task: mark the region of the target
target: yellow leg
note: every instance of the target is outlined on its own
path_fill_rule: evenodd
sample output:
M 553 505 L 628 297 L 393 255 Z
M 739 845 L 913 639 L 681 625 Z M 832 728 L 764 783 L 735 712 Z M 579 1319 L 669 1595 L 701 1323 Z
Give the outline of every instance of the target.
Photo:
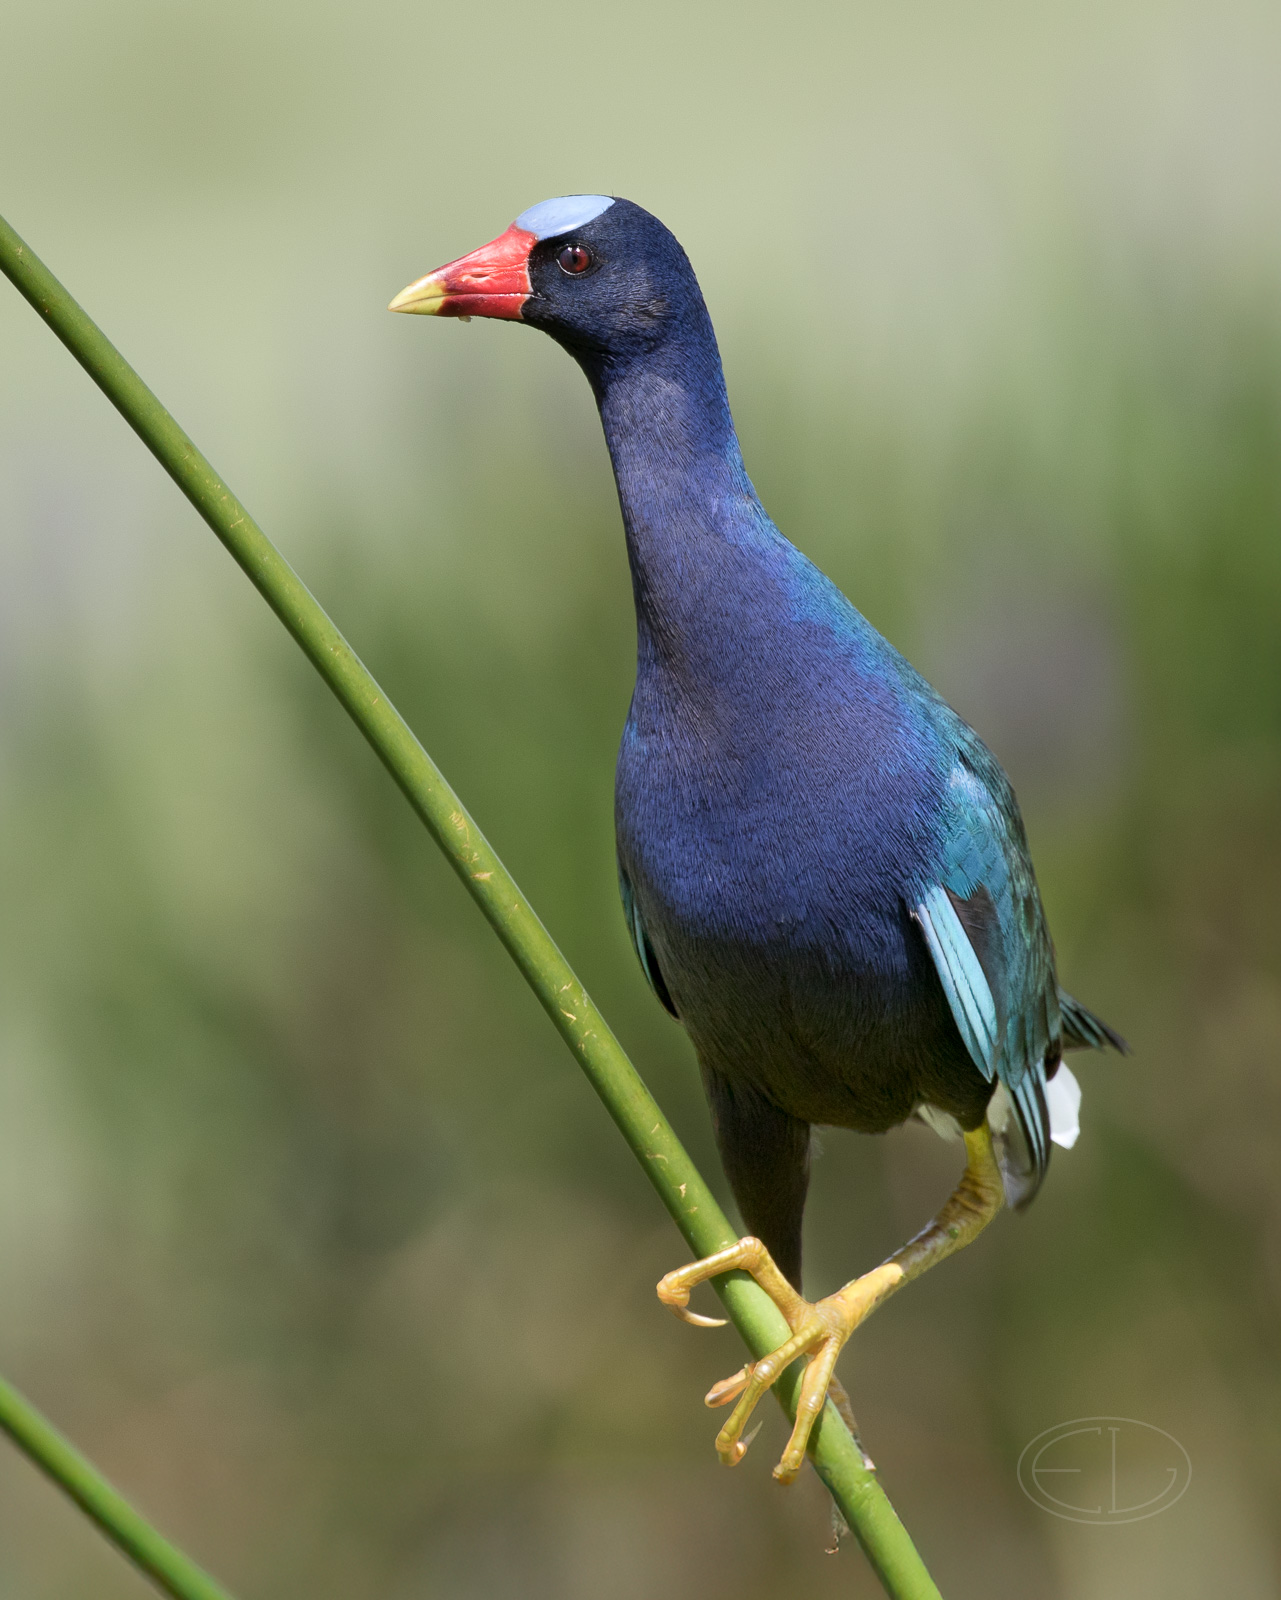
M 987 1123 L 965 1136 L 967 1163 L 958 1188 L 932 1222 L 884 1263 L 816 1303 L 807 1302 L 782 1274 L 759 1239 L 747 1237 L 712 1256 L 667 1274 L 658 1285 L 658 1297 L 681 1318 L 704 1327 L 717 1322 L 687 1310 L 692 1287 L 735 1268 L 748 1271 L 777 1305 L 792 1331 L 792 1337 L 772 1353 L 715 1386 L 705 1399 L 709 1407 L 738 1402 L 715 1442 L 724 1464 L 737 1464 L 751 1441 L 742 1432 L 760 1398 L 792 1362 L 804 1354 L 810 1358 L 802 1380 L 793 1432 L 774 1475 L 782 1482 L 792 1482 L 802 1467 L 810 1432 L 826 1400 L 840 1350 L 857 1327 L 897 1289 L 972 1240 L 1000 1210 L 1004 1193 Z

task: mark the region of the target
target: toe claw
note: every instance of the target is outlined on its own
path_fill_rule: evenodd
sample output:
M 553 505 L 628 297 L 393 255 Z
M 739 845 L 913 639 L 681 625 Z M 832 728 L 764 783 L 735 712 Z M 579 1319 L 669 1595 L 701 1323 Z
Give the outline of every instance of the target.
M 692 1311 L 684 1307 L 669 1303 L 669 1307 L 680 1320 L 697 1327 L 713 1328 L 726 1326 L 726 1320 L 706 1316 Z
M 658 1297 L 680 1320 L 697 1327 L 720 1327 L 726 1325 L 725 1319 L 708 1317 L 688 1309 L 690 1290 L 685 1285 L 670 1281 L 678 1276 L 677 1272 L 665 1276 L 656 1287 Z
M 716 1408 L 727 1404 L 741 1394 L 751 1380 L 752 1370 L 750 1364 L 744 1366 L 738 1373 L 715 1384 L 705 1397 L 704 1404 L 710 1408 Z
M 726 1466 L 735 1466 L 741 1461 L 763 1425 L 763 1419 L 746 1435 L 734 1441 L 732 1445 L 722 1453 L 721 1459 Z

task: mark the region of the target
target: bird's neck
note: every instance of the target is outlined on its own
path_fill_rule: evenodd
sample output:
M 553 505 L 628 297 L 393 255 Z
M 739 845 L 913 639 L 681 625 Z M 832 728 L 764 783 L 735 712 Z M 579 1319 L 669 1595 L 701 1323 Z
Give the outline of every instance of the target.
M 641 661 L 687 658 L 734 589 L 753 582 L 753 569 L 784 543 L 766 515 L 745 470 L 728 403 L 718 350 L 707 314 L 700 305 L 701 317 L 653 350 L 624 361 L 580 357 L 595 390 L 618 489 L 632 571 Z

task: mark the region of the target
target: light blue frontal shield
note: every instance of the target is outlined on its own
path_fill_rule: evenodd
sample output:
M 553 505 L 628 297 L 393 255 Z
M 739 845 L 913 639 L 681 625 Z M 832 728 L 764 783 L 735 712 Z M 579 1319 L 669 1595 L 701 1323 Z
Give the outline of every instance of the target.
M 615 203 L 611 197 L 590 194 L 565 196 L 547 200 L 528 209 L 517 218 L 514 225 L 541 240 L 557 236 L 587 224 Z

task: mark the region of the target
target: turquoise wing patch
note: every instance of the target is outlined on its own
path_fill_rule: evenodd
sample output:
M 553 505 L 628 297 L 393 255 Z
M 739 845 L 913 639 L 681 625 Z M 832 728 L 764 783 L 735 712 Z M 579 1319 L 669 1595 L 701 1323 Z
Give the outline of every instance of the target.
M 956 1022 L 969 1053 L 986 1080 L 991 1081 L 996 1074 L 999 1035 L 997 1009 L 987 978 L 946 890 L 936 884 L 912 912 L 922 930 Z

